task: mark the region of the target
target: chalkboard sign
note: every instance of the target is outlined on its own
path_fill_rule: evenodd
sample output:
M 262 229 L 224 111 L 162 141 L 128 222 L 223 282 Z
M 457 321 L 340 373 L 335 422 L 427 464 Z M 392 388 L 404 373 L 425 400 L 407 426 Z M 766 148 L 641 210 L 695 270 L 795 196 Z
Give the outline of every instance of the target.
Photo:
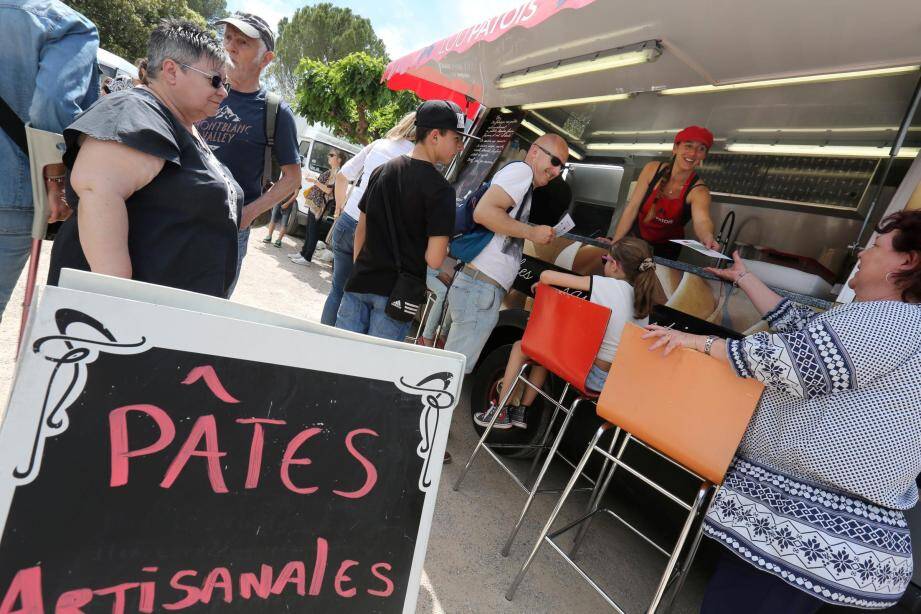
M 465 161 L 464 166 L 455 183 L 456 198 L 461 201 L 471 192 L 477 189 L 487 178 L 490 172 L 515 134 L 523 117 L 522 113 L 505 114 L 494 112 L 481 136 L 481 140 L 475 144 Z
M 44 288 L 33 309 L 0 439 L 0 612 L 56 613 L 107 612 L 414 612 L 451 414 L 459 391 L 463 360 L 458 356 L 332 332 L 318 325 L 305 332 L 182 309 L 60 288 Z

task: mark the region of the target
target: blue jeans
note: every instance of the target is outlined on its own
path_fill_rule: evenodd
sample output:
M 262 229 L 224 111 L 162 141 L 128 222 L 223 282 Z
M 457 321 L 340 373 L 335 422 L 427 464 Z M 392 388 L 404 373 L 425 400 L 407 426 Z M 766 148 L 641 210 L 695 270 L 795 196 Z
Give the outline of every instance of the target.
M 226 298 L 229 299 L 232 295 L 241 273 L 243 259 L 247 251 L 249 238 L 251 228 L 246 229 L 238 232 L 238 242 L 237 265 L 235 277 L 227 292 Z
M 467 357 L 466 374 L 471 373 L 475 366 L 485 344 L 498 321 L 501 306 L 505 291 L 482 279 L 473 279 L 462 271 L 457 273 L 448 295 L 449 309 L 452 323 L 444 349 L 461 353 Z
M 387 315 L 385 311 L 388 301 L 388 297 L 375 294 L 345 292 L 342 298 L 335 327 L 342 329 L 365 334 L 375 337 L 397 341 L 404 341 L 413 322 L 401 322 L 396 320 Z
M 585 390 L 596 392 L 601 392 L 608 376 L 608 372 L 604 371 L 600 368 L 593 364 L 586 378 L 585 385 Z
M 0 320 L 13 290 L 29 255 L 31 244 L 31 230 L 33 215 L 31 209 L 0 209 Z
M 315 251 L 319 237 L 318 236 L 319 223 L 312 212 L 308 212 L 305 227 L 305 239 L 300 254 L 307 262 L 311 261 Z
M 331 246 L 333 258 L 332 286 L 324 306 L 321 318 L 321 323 L 335 327 L 337 320 L 337 315 L 343 295 L 345 286 L 350 276 L 353 264 L 354 237 L 358 222 L 348 214 L 342 213 L 336 222 L 332 231 Z
M 422 335 L 425 339 L 432 339 L 441 320 L 446 298 L 448 291 L 448 287 L 438 278 L 439 270 L 434 269 L 427 267 L 426 285 L 429 290 L 432 291 L 436 298 L 427 316 Z M 440 335 L 446 335 L 450 325 L 450 316 L 449 313 Z

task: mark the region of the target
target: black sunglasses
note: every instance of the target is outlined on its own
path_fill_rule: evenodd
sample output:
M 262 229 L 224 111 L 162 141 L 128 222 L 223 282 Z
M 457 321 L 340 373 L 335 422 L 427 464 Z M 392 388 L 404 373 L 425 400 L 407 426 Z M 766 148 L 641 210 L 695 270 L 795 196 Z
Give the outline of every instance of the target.
M 179 63 L 180 66 L 197 72 L 205 76 L 210 82 L 211 86 L 215 89 L 222 87 L 229 92 L 231 84 L 229 80 L 223 80 L 220 75 L 216 74 L 213 75 L 189 65 L 183 63 Z
M 566 166 L 560 158 L 556 156 L 546 149 L 539 145 L 536 145 L 539 149 L 549 156 L 550 161 L 553 166 L 562 169 L 567 168 Z

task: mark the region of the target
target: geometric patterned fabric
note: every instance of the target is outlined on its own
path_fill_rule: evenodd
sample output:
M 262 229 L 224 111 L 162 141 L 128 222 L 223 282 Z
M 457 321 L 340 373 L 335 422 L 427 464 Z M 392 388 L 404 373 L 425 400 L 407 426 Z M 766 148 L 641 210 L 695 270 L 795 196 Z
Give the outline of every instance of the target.
M 912 578 L 912 555 L 909 531 L 903 513 L 897 510 L 887 510 L 852 497 L 793 479 L 737 457 L 707 514 L 703 534 L 718 541 L 749 563 L 826 602 L 868 609 L 882 609 L 896 604 Z
M 912 575 L 911 543 L 902 511 L 918 502 L 916 478 L 921 472 L 921 306 L 895 301 L 854 302 L 820 314 L 784 299 L 764 317 L 773 331 L 726 342 L 730 364 L 739 376 L 757 378 L 766 386 L 722 488 L 708 512 L 704 531 L 747 561 L 828 602 L 874 609 L 892 606 L 903 593 Z
M 895 301 L 856 302 L 819 314 L 785 300 L 765 316 L 773 332 L 755 334 L 740 340 L 728 340 L 727 348 L 731 365 L 741 377 L 753 377 L 765 383 L 765 390 L 740 445 L 739 455 L 783 474 L 851 494 L 886 508 L 904 510 L 913 507 L 919 498 L 915 480 L 921 471 L 921 306 Z

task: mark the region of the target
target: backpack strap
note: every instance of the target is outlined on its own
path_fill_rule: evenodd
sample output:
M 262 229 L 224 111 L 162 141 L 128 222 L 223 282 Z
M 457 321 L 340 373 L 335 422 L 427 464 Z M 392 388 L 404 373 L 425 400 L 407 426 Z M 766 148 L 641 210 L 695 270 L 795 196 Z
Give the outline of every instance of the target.
M 6 102 L 1 96 L 0 99 L 0 127 L 7 135 L 21 150 L 28 158 L 28 148 L 24 122 Z
M 650 180 L 643 198 L 640 204 L 640 208 L 647 201 L 658 183 L 664 175 L 667 164 L 661 161 L 652 179 Z
M 265 121 L 266 145 L 264 157 L 264 167 L 262 181 L 263 188 L 270 183 L 275 181 L 278 177 L 272 177 L 272 159 L 277 116 L 280 105 L 281 99 L 278 95 L 272 92 L 267 92 L 266 99 L 266 108 Z

